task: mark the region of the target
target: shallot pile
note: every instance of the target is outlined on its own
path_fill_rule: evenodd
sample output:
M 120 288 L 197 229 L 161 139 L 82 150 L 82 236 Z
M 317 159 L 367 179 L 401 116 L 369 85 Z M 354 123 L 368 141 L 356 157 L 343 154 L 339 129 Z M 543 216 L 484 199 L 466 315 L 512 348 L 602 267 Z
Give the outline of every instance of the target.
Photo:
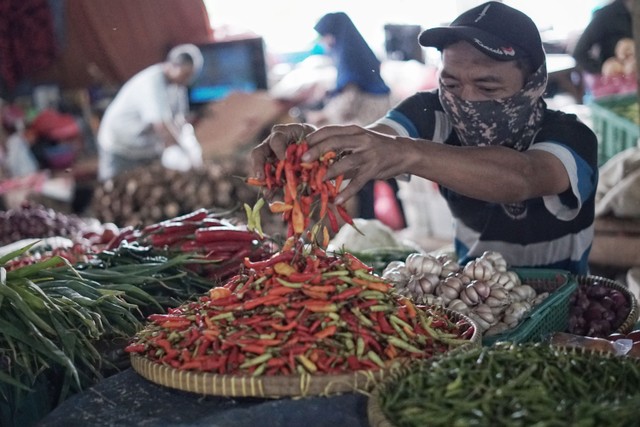
M 631 309 L 629 300 L 621 291 L 614 288 L 607 287 L 595 281 L 591 284 L 581 284 L 570 300 L 571 305 L 570 312 L 568 332 L 578 335 L 582 335 L 594 337 L 605 337 L 616 331 L 625 320 Z

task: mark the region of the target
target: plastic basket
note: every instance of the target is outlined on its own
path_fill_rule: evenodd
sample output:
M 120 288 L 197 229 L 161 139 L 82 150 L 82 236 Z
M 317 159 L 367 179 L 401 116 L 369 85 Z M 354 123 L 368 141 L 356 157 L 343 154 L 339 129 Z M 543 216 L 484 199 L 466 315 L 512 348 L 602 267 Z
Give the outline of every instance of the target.
M 566 330 L 568 323 L 570 307 L 569 302 L 571 296 L 578 286 L 577 281 L 568 271 L 547 269 L 522 268 L 514 270 L 518 275 L 523 283 L 533 287 L 537 293 L 546 292 L 551 293 L 548 297 L 529 312 L 517 327 L 499 334 L 483 337 L 483 345 L 487 346 L 502 341 L 507 341 L 517 343 L 541 341 L 551 333 Z
M 631 108 L 638 103 L 637 96 L 633 95 L 615 95 L 595 100 L 589 104 L 594 131 L 598 138 L 598 163 L 600 166 L 616 154 L 629 148 L 637 146 L 640 135 L 640 126 L 636 122 L 618 113 L 626 109 Z

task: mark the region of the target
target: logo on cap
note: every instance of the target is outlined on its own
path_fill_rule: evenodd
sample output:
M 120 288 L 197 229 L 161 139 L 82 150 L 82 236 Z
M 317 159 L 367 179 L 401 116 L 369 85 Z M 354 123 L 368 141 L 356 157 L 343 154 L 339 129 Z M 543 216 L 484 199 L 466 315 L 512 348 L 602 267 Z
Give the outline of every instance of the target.
M 516 53 L 513 47 L 504 47 L 496 48 L 485 45 L 482 41 L 477 38 L 474 38 L 474 42 L 480 47 L 495 54 L 502 56 L 504 55 L 513 57 Z
M 489 4 L 490 5 L 486 5 L 479 14 L 477 18 L 473 21 L 477 23 L 479 21 L 486 15 L 487 11 L 491 5 Z

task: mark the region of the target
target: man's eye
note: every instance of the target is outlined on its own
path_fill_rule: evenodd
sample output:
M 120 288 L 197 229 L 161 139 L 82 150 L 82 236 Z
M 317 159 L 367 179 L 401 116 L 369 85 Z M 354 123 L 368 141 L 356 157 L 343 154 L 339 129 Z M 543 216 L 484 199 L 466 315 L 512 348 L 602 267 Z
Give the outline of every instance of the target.
M 492 87 L 481 87 L 480 89 L 483 93 L 488 94 L 495 94 L 500 93 L 500 88 Z
M 442 86 L 447 89 L 453 89 L 459 86 L 457 83 L 453 82 L 451 82 L 441 81 L 441 86 Z

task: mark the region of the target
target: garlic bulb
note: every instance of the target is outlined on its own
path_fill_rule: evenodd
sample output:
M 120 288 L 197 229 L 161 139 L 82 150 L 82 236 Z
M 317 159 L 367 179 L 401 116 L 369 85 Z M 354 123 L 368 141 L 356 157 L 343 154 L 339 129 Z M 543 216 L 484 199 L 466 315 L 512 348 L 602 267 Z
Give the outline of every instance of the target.
M 473 312 L 466 313 L 478 326 L 479 331 L 483 333 L 491 327 L 491 324 L 485 320 L 480 316 Z
M 456 279 L 460 281 L 463 285 L 463 287 L 469 284 L 472 280 L 471 278 L 467 276 L 460 272 L 456 272 L 458 273 L 449 274 L 444 280 L 446 281 Z
M 542 292 L 535 297 L 532 302 L 532 305 L 535 306 L 541 303 L 542 302 L 550 295 L 549 292 Z
M 490 294 L 491 289 L 490 287 L 485 281 L 479 280 L 474 280 L 466 286 L 469 287 L 474 287 L 476 291 L 483 302 Z
M 437 296 L 441 297 L 445 304 L 449 303 L 453 300 L 458 298 L 460 294 L 462 287 L 458 288 L 449 284 L 445 282 L 440 282 L 440 284 L 436 287 L 435 292 Z
M 482 302 L 481 298 L 474 286 L 469 285 L 463 289 L 460 293 L 460 298 L 464 303 L 470 307 L 476 306 Z
M 504 304 L 506 305 L 490 306 L 491 310 L 494 315 L 497 319 L 501 319 L 504 314 L 504 313 L 509 306 L 508 304 Z M 488 305 L 489 305 L 487 302 L 489 299 L 484 303 Z
M 485 299 L 484 303 L 490 307 L 493 308 L 506 308 L 510 303 L 511 302 L 507 299 L 501 299 L 491 296 L 489 296 L 489 297 Z M 500 312 L 500 309 L 495 311 Z
M 498 319 L 496 319 L 492 311 L 491 307 L 485 304 L 479 304 L 471 310 L 478 316 L 491 325 L 497 323 Z
M 412 277 L 409 281 L 405 291 L 403 294 L 409 297 L 414 300 L 417 300 L 423 297 L 424 291 L 423 291 L 418 278 L 412 276 Z
M 464 274 L 472 279 L 481 280 L 489 280 L 495 273 L 495 269 L 493 265 L 489 261 L 485 259 L 478 258 L 470 261 L 463 267 L 463 274 Z
M 531 286 L 527 285 L 522 285 L 514 287 L 510 292 L 510 295 L 513 301 L 533 301 L 537 294 L 535 290 Z
M 426 294 L 433 294 L 436 287 L 440 282 L 439 276 L 436 274 L 430 273 L 420 277 L 419 281 L 423 291 Z
M 518 286 L 522 284 L 521 280 L 517 273 L 514 271 L 510 270 L 506 272 L 515 284 L 515 286 Z
M 485 251 L 480 258 L 485 259 L 491 263 L 494 267 L 496 271 L 501 272 L 507 272 L 507 263 L 505 259 L 501 253 L 494 251 Z
M 442 265 L 438 261 L 435 256 L 428 254 L 416 253 L 412 253 L 405 259 L 405 264 L 411 275 L 422 276 L 426 274 L 432 274 L 439 275 L 442 270 Z
M 383 271 L 382 274 L 383 275 L 387 272 L 391 270 L 401 269 L 404 270 L 406 269 L 406 265 L 403 261 L 395 260 L 387 264 L 387 265 Z
M 405 266 L 401 261 L 400 264 L 389 264 L 382 273 L 381 277 L 392 284 L 398 289 L 405 288 L 408 284 L 409 280 L 411 276 Z
M 442 270 L 440 274 L 440 277 L 445 278 L 450 275 L 450 274 L 459 272 L 461 267 L 460 266 L 458 262 L 454 260 L 448 260 L 442 264 Z
M 453 254 L 445 252 L 444 252 L 437 255 L 436 254 L 436 258 L 441 265 L 443 265 L 448 262 L 452 261 L 456 262 L 456 258 Z
M 508 274 L 511 273 L 507 271 L 505 272 L 496 272 L 488 281 L 491 287 L 500 287 L 505 289 L 510 290 L 520 283 L 519 277 L 516 282 L 512 274 Z
M 470 283 L 464 276 L 456 275 L 451 275 L 443 279 L 442 284 L 453 288 L 456 292 L 460 293 L 464 287 L 465 287 Z
M 459 299 L 455 299 L 451 301 L 450 301 L 447 307 L 450 309 L 464 314 L 469 312 L 469 306 Z
M 509 306 L 505 311 L 502 319 L 506 324 L 518 323 L 531 308 L 531 304 L 525 301 L 516 301 Z
M 504 301 L 508 304 L 511 302 L 510 299 L 510 295 L 508 291 L 506 289 L 498 287 L 492 287 L 490 291 L 489 297 L 491 297 Z

